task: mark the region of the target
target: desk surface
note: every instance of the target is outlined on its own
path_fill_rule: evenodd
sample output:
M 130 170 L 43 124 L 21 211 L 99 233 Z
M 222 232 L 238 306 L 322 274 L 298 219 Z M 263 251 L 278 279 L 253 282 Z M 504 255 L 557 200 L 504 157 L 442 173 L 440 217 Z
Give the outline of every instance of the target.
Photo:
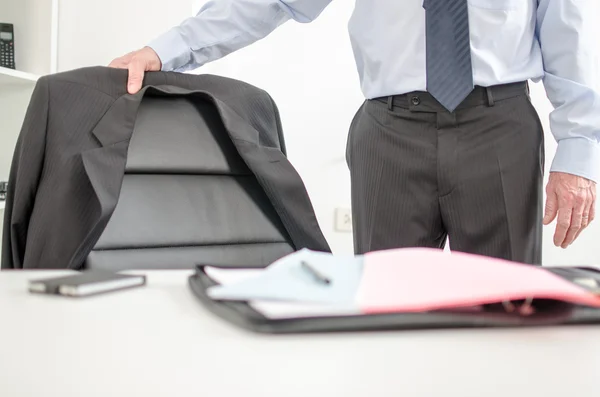
M 65 274 L 61 272 L 6 272 L 0 272 L 0 395 L 13 397 L 32 396 L 90 397 L 149 396 L 303 397 L 308 396 L 347 397 L 387 396 L 534 397 L 594 396 L 598 394 L 598 375 L 600 371 L 600 327 L 581 327 L 510 330 L 467 330 L 302 336 L 272 336 L 256 335 L 234 328 L 214 317 L 197 302 L 187 287 L 187 271 L 149 272 L 147 287 L 79 300 L 29 294 L 26 289 L 28 279 Z

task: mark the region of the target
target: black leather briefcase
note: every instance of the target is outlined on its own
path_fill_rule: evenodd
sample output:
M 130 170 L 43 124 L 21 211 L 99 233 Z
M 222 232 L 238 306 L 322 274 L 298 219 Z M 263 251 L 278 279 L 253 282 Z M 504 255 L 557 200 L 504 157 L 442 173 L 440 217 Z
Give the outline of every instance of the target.
M 339 316 L 329 317 L 269 318 L 255 310 L 247 303 L 242 301 L 216 301 L 210 298 L 206 292 L 208 288 L 217 284 L 205 271 L 204 266 L 197 266 L 195 273 L 189 279 L 189 284 L 194 294 L 205 307 L 214 314 L 235 325 L 255 332 L 277 334 L 303 333 L 352 332 L 438 329 L 465 328 L 518 327 L 600 324 L 600 309 L 585 307 L 559 301 L 545 300 L 535 300 L 530 303 L 535 309 L 533 314 L 524 316 L 517 311 L 508 311 L 504 303 L 488 305 L 482 310 L 446 311 L 434 311 L 422 313 L 405 313 Z M 600 282 L 600 271 L 592 268 L 577 267 L 544 268 L 571 281 L 582 277 L 593 278 Z

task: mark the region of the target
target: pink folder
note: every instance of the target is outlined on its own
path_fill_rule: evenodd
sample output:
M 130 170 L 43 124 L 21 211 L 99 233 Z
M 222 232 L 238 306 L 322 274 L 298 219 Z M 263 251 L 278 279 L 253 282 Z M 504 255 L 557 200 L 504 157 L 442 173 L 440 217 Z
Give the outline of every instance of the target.
M 539 267 L 463 253 L 446 253 L 440 250 L 423 248 L 412 248 L 376 252 L 365 254 L 363 275 L 357 296 L 357 302 L 364 313 L 407 312 L 425 311 L 474 306 L 505 301 L 531 298 L 559 300 L 576 304 L 600 307 L 600 297 Z

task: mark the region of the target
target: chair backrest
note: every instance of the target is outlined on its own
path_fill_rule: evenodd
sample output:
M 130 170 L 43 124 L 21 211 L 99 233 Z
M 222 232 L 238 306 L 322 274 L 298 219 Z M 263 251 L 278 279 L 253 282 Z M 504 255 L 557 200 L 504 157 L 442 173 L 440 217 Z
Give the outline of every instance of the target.
M 147 97 L 141 103 L 129 148 L 126 169 L 117 206 L 100 239 L 86 261 L 85 268 L 92 269 L 122 270 L 131 269 L 186 269 L 198 264 L 208 264 L 228 266 L 265 266 L 294 250 L 280 219 L 254 176 L 245 164 L 229 138 L 215 107 L 207 102 L 186 97 Z

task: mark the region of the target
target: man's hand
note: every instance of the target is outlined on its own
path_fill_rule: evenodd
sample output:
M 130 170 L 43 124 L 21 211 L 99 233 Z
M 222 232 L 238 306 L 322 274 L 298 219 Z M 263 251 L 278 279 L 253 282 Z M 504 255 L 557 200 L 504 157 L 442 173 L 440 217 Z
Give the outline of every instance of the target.
M 555 172 L 551 172 L 546 190 L 547 200 L 543 222 L 545 226 L 549 224 L 558 216 L 557 225 L 554 237 L 554 244 L 563 248 L 567 248 L 594 219 L 595 215 L 596 187 L 596 183 L 585 178 L 565 173 Z
M 160 58 L 152 48 L 148 47 L 145 47 L 141 49 L 127 54 L 112 61 L 109 65 L 109 67 L 128 69 L 129 74 L 127 87 L 130 94 L 135 94 L 141 89 L 145 71 L 160 71 L 162 66 Z

